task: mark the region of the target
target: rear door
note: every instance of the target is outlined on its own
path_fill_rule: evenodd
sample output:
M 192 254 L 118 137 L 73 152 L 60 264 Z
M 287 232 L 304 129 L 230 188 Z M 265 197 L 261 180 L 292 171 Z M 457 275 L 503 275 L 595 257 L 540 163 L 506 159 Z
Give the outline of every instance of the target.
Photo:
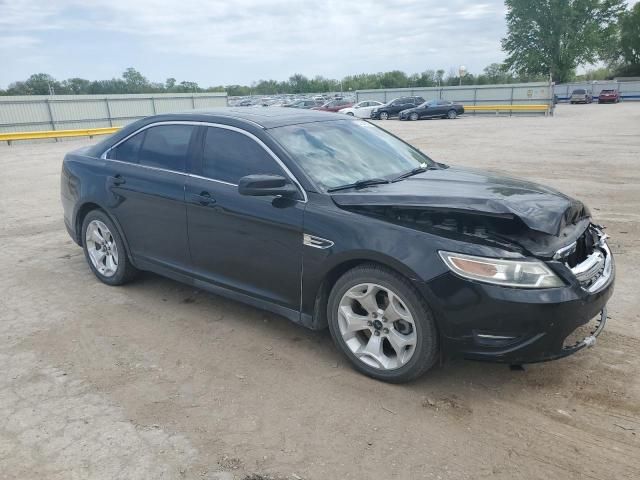
M 203 155 L 186 184 L 189 242 L 194 270 L 199 278 L 213 284 L 294 310 L 299 311 L 302 259 L 304 202 L 279 198 L 239 195 L 238 184 L 241 177 L 252 174 L 272 174 L 289 176 L 263 143 L 248 132 L 232 127 L 204 127 Z
M 114 198 L 110 210 L 122 227 L 132 255 L 138 260 L 146 261 L 176 270 L 185 270 L 190 263 L 187 237 L 186 208 L 184 192 L 186 181 L 186 165 L 188 157 L 193 150 L 196 127 L 186 124 L 163 124 L 144 129 L 118 145 L 107 153 L 107 186 Z

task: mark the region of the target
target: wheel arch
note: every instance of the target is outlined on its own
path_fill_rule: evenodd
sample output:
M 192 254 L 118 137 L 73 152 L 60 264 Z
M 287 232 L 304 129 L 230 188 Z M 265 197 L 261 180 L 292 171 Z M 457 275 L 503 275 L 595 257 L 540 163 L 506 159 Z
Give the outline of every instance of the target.
M 327 304 L 331 290 L 339 278 L 351 269 L 364 265 L 371 265 L 380 266 L 392 271 L 410 280 L 418 278 L 416 274 L 409 269 L 402 265 L 392 259 L 380 258 L 373 258 L 364 256 L 360 256 L 356 258 L 345 259 L 336 263 L 326 271 L 321 281 L 316 293 L 313 307 L 312 326 L 313 330 L 319 330 L 328 327 L 327 311 Z
M 125 246 L 127 257 L 131 263 L 135 266 L 135 263 L 130 252 L 131 252 L 127 238 L 120 224 L 114 216 L 109 213 L 109 211 L 99 204 L 93 201 L 87 201 L 80 206 L 77 210 L 74 221 L 76 241 L 77 241 L 78 245 L 83 246 L 82 226 L 86 217 L 91 211 L 98 210 L 102 211 L 116 227 L 121 238 Z

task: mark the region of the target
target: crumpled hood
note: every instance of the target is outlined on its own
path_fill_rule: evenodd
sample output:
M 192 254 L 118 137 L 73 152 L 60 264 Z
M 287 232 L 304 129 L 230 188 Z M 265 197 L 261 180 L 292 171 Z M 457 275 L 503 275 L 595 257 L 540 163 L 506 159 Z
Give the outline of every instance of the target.
M 357 190 L 342 191 L 333 193 L 332 197 L 336 204 L 342 207 L 357 206 L 381 206 L 422 207 L 435 210 L 442 210 L 505 217 L 517 217 L 530 229 L 557 236 L 566 225 L 575 223 L 590 216 L 590 212 L 584 204 L 553 189 L 535 183 L 502 176 L 479 170 L 463 168 L 447 168 L 445 169 L 431 170 L 395 183 L 372 186 Z

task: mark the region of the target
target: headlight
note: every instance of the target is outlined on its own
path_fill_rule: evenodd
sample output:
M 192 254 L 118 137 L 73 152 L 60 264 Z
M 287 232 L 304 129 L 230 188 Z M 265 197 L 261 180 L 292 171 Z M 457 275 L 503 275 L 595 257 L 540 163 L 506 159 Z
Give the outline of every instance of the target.
M 545 263 L 535 260 L 509 260 L 472 256 L 463 254 L 440 251 L 439 253 L 444 262 L 452 271 L 461 276 L 472 280 L 504 286 L 524 288 L 549 288 L 560 287 L 564 285 L 562 281 Z

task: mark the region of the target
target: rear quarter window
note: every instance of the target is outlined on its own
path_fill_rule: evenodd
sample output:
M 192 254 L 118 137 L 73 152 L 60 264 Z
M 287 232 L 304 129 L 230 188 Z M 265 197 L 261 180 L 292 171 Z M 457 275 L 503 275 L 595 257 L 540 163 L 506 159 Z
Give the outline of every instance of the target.
M 195 129 L 192 125 L 161 125 L 147 129 L 143 142 L 138 154 L 138 164 L 182 172 L 186 170 L 186 161 L 192 134 Z
M 138 163 L 138 153 L 143 142 L 146 130 L 131 137 L 108 152 L 107 157 L 109 159 L 113 159 L 130 163 Z

